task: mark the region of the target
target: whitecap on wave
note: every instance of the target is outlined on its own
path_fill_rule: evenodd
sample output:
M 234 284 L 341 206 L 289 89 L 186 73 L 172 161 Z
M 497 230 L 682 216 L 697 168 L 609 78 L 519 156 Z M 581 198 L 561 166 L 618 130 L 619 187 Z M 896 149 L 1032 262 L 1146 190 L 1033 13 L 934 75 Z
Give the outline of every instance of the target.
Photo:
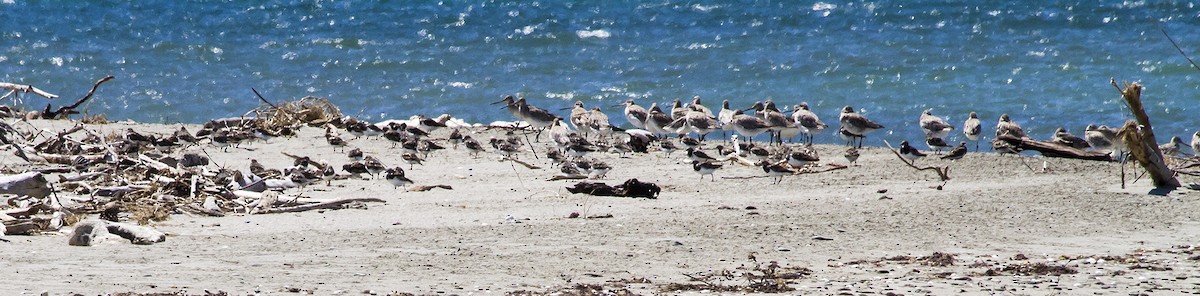
M 593 38 L 606 39 L 611 37 L 611 33 L 606 30 L 602 29 L 595 30 L 579 30 L 575 32 L 579 38 Z

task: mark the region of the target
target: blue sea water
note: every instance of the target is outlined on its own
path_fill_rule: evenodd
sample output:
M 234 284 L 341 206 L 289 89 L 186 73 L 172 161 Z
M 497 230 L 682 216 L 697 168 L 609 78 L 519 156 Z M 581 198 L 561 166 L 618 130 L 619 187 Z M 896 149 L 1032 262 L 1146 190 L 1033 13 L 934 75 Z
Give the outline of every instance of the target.
M 848 104 L 890 128 L 867 143 L 879 146 L 879 139 L 921 139 L 915 120 L 926 107 L 958 126 L 970 110 L 979 112 L 988 128 L 1006 112 L 1036 137 L 1047 138 L 1060 125 L 1079 135 L 1089 122 L 1118 126 L 1130 116 L 1109 80 L 1140 81 L 1147 87 L 1143 95 L 1160 136 L 1187 136 L 1200 127 L 1200 71 L 1191 67 L 1159 30 L 1166 29 L 1192 57 L 1200 58 L 1200 8 L 1188 1 L 684 1 L 305 1 L 0 1 L 0 6 L 0 81 L 30 84 L 61 95 L 55 106 L 80 98 L 96 79 L 112 74 L 117 78 L 103 85 L 85 109 L 114 119 L 174 123 L 241 115 L 259 104 L 250 87 L 277 101 L 313 96 L 330 98 L 347 114 L 376 120 L 448 113 L 475 123 L 512 119 L 507 112 L 483 104 L 510 94 L 522 95 L 538 106 L 555 111 L 578 100 L 603 107 L 615 121 L 625 125 L 615 104 L 632 97 L 645 106 L 698 95 L 712 108 L 725 98 L 741 108 L 767 98 L 787 106 L 806 100 L 827 123 L 835 123 L 839 109 Z M 27 107 L 40 109 L 48 101 L 26 95 Z M 828 133 L 817 138 L 818 142 L 839 142 Z

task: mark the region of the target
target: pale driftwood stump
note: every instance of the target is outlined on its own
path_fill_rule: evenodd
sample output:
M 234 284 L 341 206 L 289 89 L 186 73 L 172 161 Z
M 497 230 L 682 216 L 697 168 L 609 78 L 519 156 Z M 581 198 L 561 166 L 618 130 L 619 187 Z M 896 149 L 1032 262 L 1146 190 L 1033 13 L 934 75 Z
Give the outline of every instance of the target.
M 51 189 L 47 186 L 48 182 L 40 172 L 27 172 L 15 175 L 0 176 L 0 194 L 7 194 L 24 195 L 39 198 L 43 198 L 50 195 Z

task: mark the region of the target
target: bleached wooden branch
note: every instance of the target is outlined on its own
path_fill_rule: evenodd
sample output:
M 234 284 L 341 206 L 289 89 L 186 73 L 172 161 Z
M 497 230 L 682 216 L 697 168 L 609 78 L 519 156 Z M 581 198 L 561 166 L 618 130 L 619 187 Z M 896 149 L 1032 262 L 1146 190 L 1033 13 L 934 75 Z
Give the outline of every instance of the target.
M 30 85 L 24 85 L 4 82 L 0 82 L 0 89 L 7 89 L 13 92 L 20 92 L 33 93 L 46 98 L 50 99 L 54 99 L 59 96 L 37 88 Z
M 944 182 L 950 180 L 949 173 L 950 166 L 940 167 L 930 166 L 922 167 L 918 167 L 912 162 L 902 156 L 899 151 L 892 147 L 888 141 L 884 140 L 885 145 L 904 163 L 908 166 L 914 169 L 919 170 L 931 170 L 937 173 L 940 180 Z

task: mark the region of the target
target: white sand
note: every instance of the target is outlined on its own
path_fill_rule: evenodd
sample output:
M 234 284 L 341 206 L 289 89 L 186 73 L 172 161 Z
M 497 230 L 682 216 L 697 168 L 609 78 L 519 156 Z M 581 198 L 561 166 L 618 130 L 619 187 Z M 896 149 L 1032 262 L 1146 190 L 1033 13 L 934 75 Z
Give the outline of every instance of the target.
M 532 170 L 502 162 L 493 153 L 473 160 L 462 149 L 441 151 L 407 174 L 419 184 L 448 184 L 455 189 L 402 193 L 383 180 L 347 180 L 288 191 L 316 197 L 381 197 L 389 202 L 355 209 L 214 218 L 177 214 L 153 227 L 172 235 L 166 242 L 146 247 L 122 243 L 88 247 L 68 247 L 66 235 L 8 236 L 12 243 L 0 243 L 4 273 L 0 285 L 8 293 L 49 293 L 183 292 L 225 291 L 233 294 L 307 292 L 318 294 L 377 292 L 496 294 L 518 290 L 549 291 L 579 283 L 601 284 L 651 295 L 668 283 L 689 283 L 686 275 L 754 264 L 748 258 L 813 269 L 813 274 L 793 281 L 796 294 L 874 293 L 931 294 L 1124 294 L 1163 290 L 1183 292 L 1200 290 L 1197 261 L 1188 259 L 1200 233 L 1200 193 L 1183 189 L 1166 196 L 1148 196 L 1148 180 L 1142 179 L 1126 190 L 1119 189 L 1118 164 L 973 153 L 950 165 L 952 178 L 941 191 L 935 174 L 906 167 L 884 148 L 866 148 L 858 166 L 835 171 L 786 177 L 781 185 L 770 185 L 770 178 L 721 179 L 725 177 L 766 176 L 760 168 L 729 165 L 716 173 L 717 182 L 700 181 L 681 151 L 668 158 L 660 152 L 619 158 L 614 154 L 594 154 L 616 167 L 603 182 L 614 185 L 630 178 L 657 183 L 664 189 L 658 200 L 568 194 L 563 188 L 578 181 L 545 181 L 559 171 L 527 153 L 520 158 L 547 168 Z M 305 128 L 297 139 L 278 139 L 225 153 L 208 146 L 215 164 L 244 170 L 254 157 L 270 168 L 281 168 L 291 162 L 281 151 L 328 160 L 337 167 L 349 160 L 326 144 L 317 128 Z M 981 276 L 981 272 L 1009 264 L 1045 262 L 1077 268 L 1079 274 L 1058 276 Z M 350 143 L 390 165 L 404 165 L 387 140 L 359 139 Z M 951 253 L 957 260 L 953 266 L 943 267 L 880 259 L 902 255 L 920 257 L 936 252 Z M 843 163 L 840 146 L 818 146 L 823 163 Z M 1129 262 L 1063 258 L 1136 254 Z M 569 219 L 572 211 L 587 216 L 612 214 L 612 219 Z M 165 132 L 174 126 L 138 125 L 134 129 Z M 609 281 L 645 278 L 651 283 L 614 284 Z M 97 126 L 108 131 L 124 130 L 125 124 Z M 1164 271 L 1130 268 L 1141 266 L 1171 268 Z M 474 135 L 483 142 L 497 131 Z M 921 160 L 919 164 L 949 164 L 939 160 Z M 1027 260 L 1011 259 L 1016 254 L 1027 255 Z M 1039 172 L 1045 160 L 1051 171 Z

